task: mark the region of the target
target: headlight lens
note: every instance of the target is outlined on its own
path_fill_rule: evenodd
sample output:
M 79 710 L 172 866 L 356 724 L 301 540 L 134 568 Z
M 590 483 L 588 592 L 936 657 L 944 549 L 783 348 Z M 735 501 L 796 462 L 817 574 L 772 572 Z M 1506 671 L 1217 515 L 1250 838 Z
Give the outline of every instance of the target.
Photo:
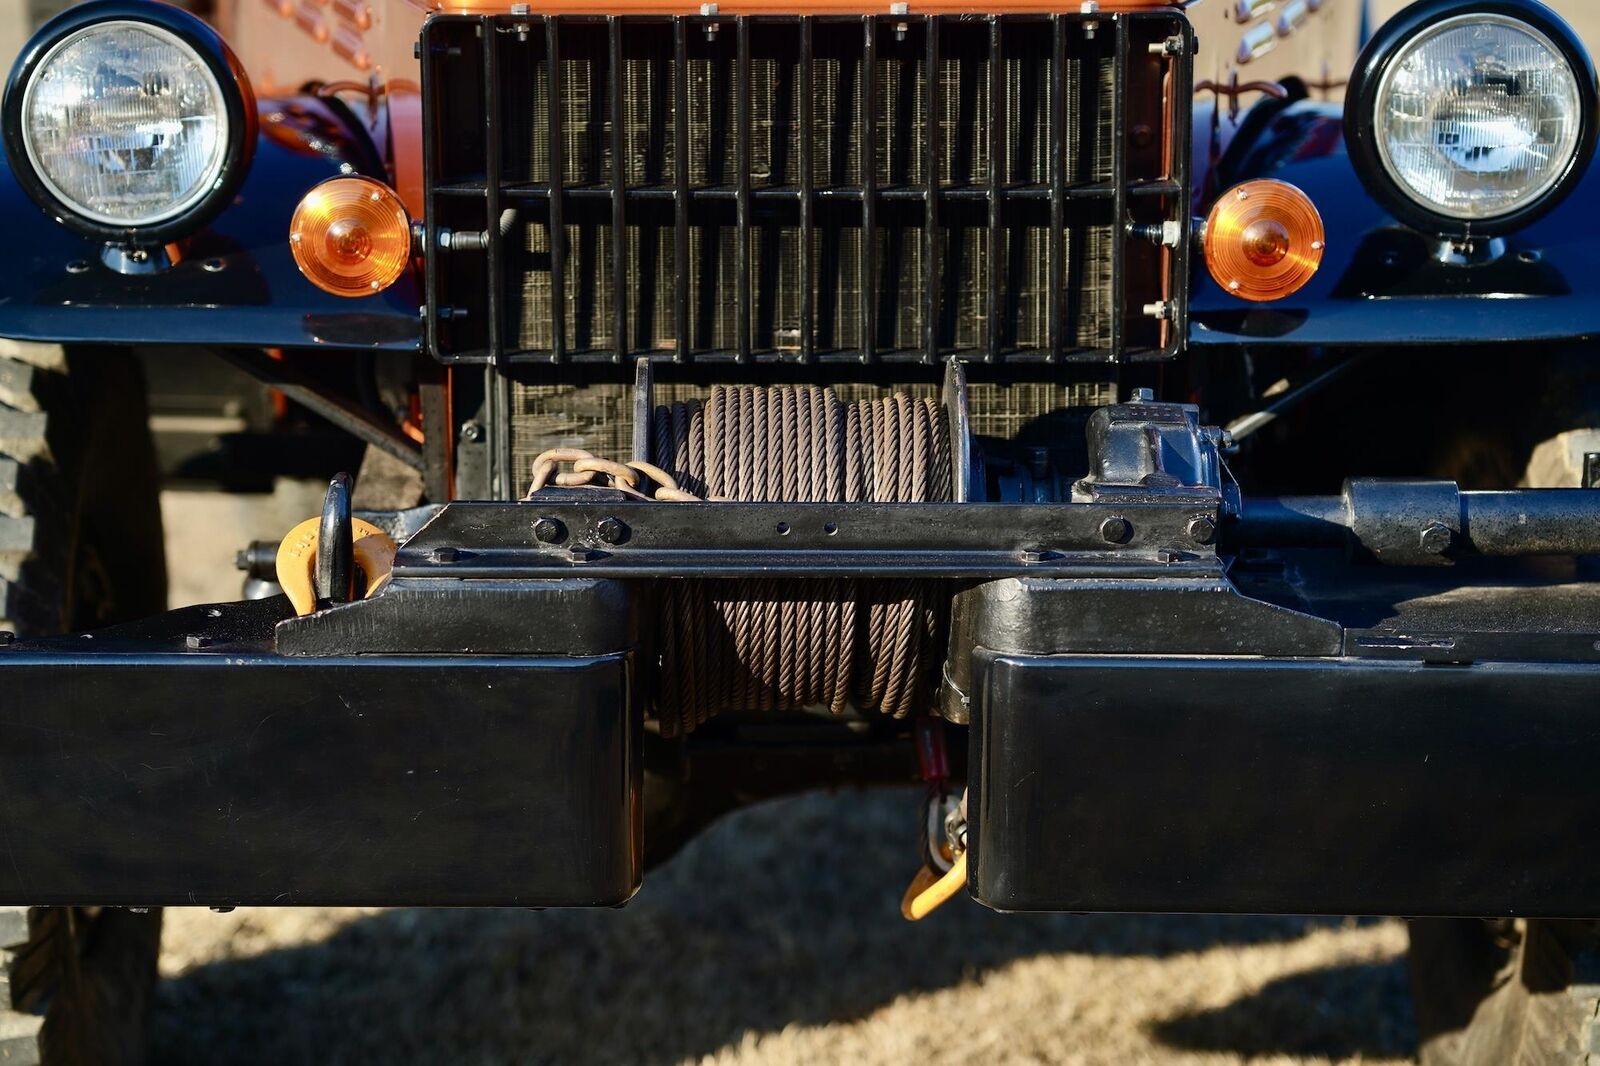
M 67 207 L 86 218 L 106 225 L 136 227 L 175 218 L 203 200 L 219 181 L 227 160 L 229 129 L 225 97 L 214 73 L 198 54 L 177 36 L 156 25 L 131 21 L 109 21 L 87 27 L 59 41 L 41 61 L 23 99 L 23 138 L 28 157 L 41 182 Z
M 1468 222 L 1506 217 L 1546 194 L 1565 177 L 1580 149 L 1583 132 L 1583 101 L 1577 74 L 1556 44 L 1537 29 L 1509 17 L 1483 14 L 1453 17 L 1414 38 L 1388 67 L 1376 97 L 1376 142 L 1384 165 L 1404 193 L 1425 208 L 1449 218 Z

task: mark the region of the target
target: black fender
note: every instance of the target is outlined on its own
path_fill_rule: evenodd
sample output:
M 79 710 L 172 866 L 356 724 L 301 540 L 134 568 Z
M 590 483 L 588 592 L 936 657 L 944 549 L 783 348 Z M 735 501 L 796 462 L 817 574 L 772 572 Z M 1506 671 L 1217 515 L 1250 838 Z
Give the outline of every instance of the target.
M 83 342 L 291 348 L 313 346 L 414 351 L 421 349 L 420 286 L 410 274 L 382 294 L 353 300 L 325 293 L 303 278 L 293 260 L 288 239 L 291 216 L 304 193 L 318 182 L 342 174 L 363 174 L 387 181 L 382 155 L 358 120 L 338 101 L 309 94 L 259 100 L 259 133 L 253 163 L 235 199 L 206 226 L 177 245 L 174 265 L 152 273 L 127 274 L 105 265 L 101 242 L 75 234 L 46 215 L 26 194 L 0 154 L 0 221 L 9 249 L 8 268 L 0 272 L 0 338 L 59 343 Z
M 1364 190 L 1346 149 L 1341 104 L 1305 99 L 1301 88 L 1288 103 L 1270 100 L 1258 105 L 1260 122 L 1247 122 L 1217 165 L 1197 186 L 1211 197 L 1241 180 L 1273 178 L 1294 184 L 1309 195 L 1323 215 L 1328 243 L 1320 272 L 1295 296 L 1269 304 L 1253 304 L 1231 295 L 1211 279 L 1198 255 L 1190 294 L 1190 346 L 1252 346 L 1396 347 L 1483 343 L 1568 343 L 1600 336 L 1600 291 L 1592 280 L 1600 276 L 1600 219 L 1592 209 L 1600 194 L 1600 175 L 1591 167 L 1572 196 L 1543 219 L 1506 238 L 1504 252 L 1473 266 L 1440 262 L 1440 242 L 1399 224 Z M 1211 208 L 1209 197 L 1196 203 L 1202 215 Z

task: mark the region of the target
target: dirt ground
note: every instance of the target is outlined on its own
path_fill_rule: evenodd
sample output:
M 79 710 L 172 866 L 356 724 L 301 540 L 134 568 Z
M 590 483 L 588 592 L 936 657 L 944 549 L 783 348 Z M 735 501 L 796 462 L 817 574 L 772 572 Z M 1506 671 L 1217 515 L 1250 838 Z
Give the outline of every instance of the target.
M 1404 932 L 1399 923 L 1220 917 L 1000 916 L 962 900 L 914 927 L 898 916 L 918 795 L 898 792 L 805 797 L 744 812 L 729 820 L 649 878 L 641 895 L 624 910 L 599 912 L 270 910 L 170 911 L 155 1037 L 156 1064 L 578 1063 L 853 1064 L 1055 1063 L 1076 1065 L 1408 1062 L 1415 1040 L 1405 993 Z

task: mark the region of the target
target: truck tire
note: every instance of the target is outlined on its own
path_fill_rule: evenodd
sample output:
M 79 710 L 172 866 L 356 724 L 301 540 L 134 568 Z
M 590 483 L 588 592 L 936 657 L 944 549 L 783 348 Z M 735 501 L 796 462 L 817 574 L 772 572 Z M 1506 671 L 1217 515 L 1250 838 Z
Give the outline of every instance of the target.
M 121 350 L 72 351 L 0 340 L 0 628 L 23 638 L 91 629 L 158 613 L 164 609 L 166 581 L 155 452 L 150 438 L 142 378 L 132 354 Z M 145 1018 L 156 986 L 161 914 L 116 908 L 0 907 L 0 968 L 6 985 L 0 1008 L 0 1063 L 131 1066 L 143 1060 Z
M 1589 1066 L 1600 1061 L 1600 952 L 1594 923 L 1532 920 L 1493 922 L 1470 919 L 1429 919 L 1410 922 L 1411 981 L 1420 1039 L 1420 1059 L 1423 1066 Z

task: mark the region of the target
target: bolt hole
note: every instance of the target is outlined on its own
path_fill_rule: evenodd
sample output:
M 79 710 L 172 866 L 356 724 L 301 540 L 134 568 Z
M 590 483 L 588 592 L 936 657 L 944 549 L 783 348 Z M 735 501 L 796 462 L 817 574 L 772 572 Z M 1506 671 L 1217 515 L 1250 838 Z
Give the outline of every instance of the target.
M 790 533 L 791 529 L 790 525 L 785 522 L 779 522 L 776 527 L 776 532 L 781 536 L 786 536 Z
M 823 530 L 826 535 L 831 536 L 835 535 L 838 531 L 838 526 L 832 522 L 828 522 L 823 525 Z

